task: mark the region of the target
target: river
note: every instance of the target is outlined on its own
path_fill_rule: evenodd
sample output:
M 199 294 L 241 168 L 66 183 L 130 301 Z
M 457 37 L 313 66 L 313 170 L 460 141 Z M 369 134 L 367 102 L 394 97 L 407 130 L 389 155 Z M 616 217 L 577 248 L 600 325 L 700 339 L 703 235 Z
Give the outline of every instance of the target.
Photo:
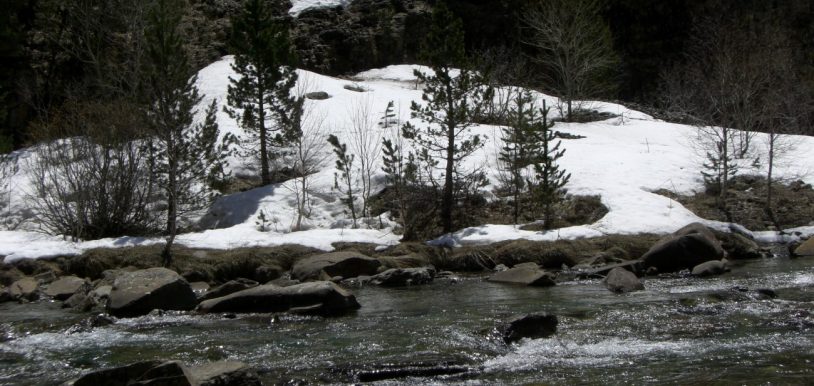
M 407 377 L 378 381 L 382 384 L 631 384 L 814 384 L 814 260 L 777 258 L 744 262 L 723 276 L 707 279 L 676 276 L 645 279 L 646 291 L 620 295 L 608 292 L 598 280 L 573 281 L 546 288 L 519 287 L 486 282 L 482 277 L 466 276 L 456 280 L 441 279 L 430 285 L 399 289 L 368 287 L 353 289 L 362 308 L 352 315 L 329 319 L 288 315 L 239 315 L 232 320 L 221 315 L 198 315 L 179 313 L 119 320 L 113 325 L 86 330 L 74 327 L 88 316 L 60 309 L 59 301 L 23 305 L 11 303 L 0 304 L 0 385 L 43 385 L 59 383 L 93 369 L 120 365 L 146 359 L 175 359 L 191 364 L 227 359 L 243 361 L 255 367 L 266 385 L 297 381 L 312 383 L 349 383 L 382 369 L 446 369 L 455 374 L 430 377 Z M 488 331 L 510 316 L 531 312 L 548 312 L 559 316 L 558 333 L 549 339 L 524 340 L 507 346 Z

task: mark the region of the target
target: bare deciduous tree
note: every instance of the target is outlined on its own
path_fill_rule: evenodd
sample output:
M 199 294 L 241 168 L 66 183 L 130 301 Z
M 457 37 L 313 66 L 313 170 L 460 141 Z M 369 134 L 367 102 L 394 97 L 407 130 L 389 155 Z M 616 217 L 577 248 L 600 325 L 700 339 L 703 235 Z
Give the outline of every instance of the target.
M 364 94 L 353 100 L 348 107 L 349 129 L 350 138 L 349 147 L 358 162 L 359 168 L 357 175 L 361 183 L 360 197 L 362 201 L 360 212 L 361 217 L 369 217 L 369 203 L 372 193 L 373 177 L 378 170 L 382 154 L 382 146 L 381 137 L 373 110 L 373 99 L 369 96 Z
M 559 105 L 562 114 L 570 121 L 574 108 L 573 104 L 578 100 L 594 97 L 609 92 L 614 88 L 613 75 L 618 63 L 618 58 L 613 49 L 612 39 L 609 28 L 601 18 L 601 3 L 597 0 L 549 0 L 534 2 L 523 14 L 522 19 L 529 32 L 524 42 L 539 51 L 532 59 L 542 66 L 543 87 L 557 93 L 565 106 Z M 577 104 L 576 109 L 582 107 Z

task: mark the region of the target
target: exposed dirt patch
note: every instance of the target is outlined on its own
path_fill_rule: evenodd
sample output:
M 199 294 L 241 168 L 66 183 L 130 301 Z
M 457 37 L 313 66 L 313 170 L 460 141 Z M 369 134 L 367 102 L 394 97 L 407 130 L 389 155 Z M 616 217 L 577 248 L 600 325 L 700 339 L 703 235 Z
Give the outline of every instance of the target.
M 732 180 L 730 193 L 725 205 L 731 216 L 731 221 L 740 224 L 753 231 L 785 229 L 814 224 L 814 190 L 811 185 L 798 181 L 787 184 L 777 183 L 773 184 L 773 193 L 772 206 L 777 225 L 772 221 L 766 209 L 768 188 L 765 177 L 760 176 L 738 176 Z M 677 201 L 700 217 L 707 219 L 721 221 L 728 221 L 726 213 L 719 208 L 717 197 L 714 193 L 709 191 L 691 196 L 681 196 L 665 190 L 661 190 L 656 192 Z

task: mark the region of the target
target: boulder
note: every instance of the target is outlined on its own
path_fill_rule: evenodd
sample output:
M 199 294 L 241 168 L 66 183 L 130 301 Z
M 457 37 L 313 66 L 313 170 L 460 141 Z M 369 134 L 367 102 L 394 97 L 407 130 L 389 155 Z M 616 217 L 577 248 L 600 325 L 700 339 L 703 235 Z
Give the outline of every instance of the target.
M 78 311 L 83 312 L 88 312 L 92 310 L 96 306 L 101 305 L 96 302 L 90 297 L 88 292 L 89 288 L 87 287 L 83 290 L 79 290 L 70 297 L 64 301 L 62 307 L 65 308 L 71 308 Z
M 701 263 L 712 260 L 719 260 L 724 257 L 724 251 L 711 230 L 701 224 L 693 223 L 656 243 L 642 258 L 645 268 L 654 267 L 659 273 L 675 272 L 685 269 L 689 269 Z
M 306 99 L 317 100 L 325 100 L 330 98 L 331 97 L 327 92 L 321 91 L 318 91 L 314 92 L 310 92 L 305 94 Z
M 242 362 L 230 361 L 221 361 L 192 367 L 188 370 L 198 386 L 258 386 L 262 385 L 256 372 L 250 367 Z
M 374 284 L 386 287 L 400 287 L 404 286 L 426 284 L 432 282 L 435 275 L 435 270 L 430 268 L 393 268 L 385 271 L 372 277 L 369 281 Z
M 264 285 L 241 291 L 222 297 L 204 301 L 199 304 L 198 311 L 204 313 L 245 313 L 284 312 L 294 308 L 299 308 L 320 305 L 322 315 L 338 315 L 361 307 L 353 295 L 332 282 L 322 281 L 304 283 L 282 288 L 272 284 Z
M 609 271 L 603 282 L 610 291 L 617 293 L 624 293 L 636 291 L 645 289 L 644 288 L 643 284 L 635 274 L 622 267 L 617 267 Z
M 237 292 L 258 286 L 260 284 L 255 281 L 242 278 L 237 278 L 239 279 L 229 281 L 208 291 L 201 296 L 201 300 L 207 300 L 222 297 Z
M 294 264 L 291 274 L 292 278 L 302 281 L 311 280 L 318 280 L 324 277 L 332 278 L 338 276 L 345 278 L 356 277 L 362 275 L 375 275 L 381 264 L 379 260 L 361 254 L 357 252 L 335 252 L 312 256 L 301 260 Z
M 546 313 L 534 313 L 529 315 L 517 316 L 500 325 L 497 329 L 505 343 L 511 343 L 519 340 L 523 338 L 530 338 L 535 339 L 549 337 L 557 332 L 558 319 L 555 315 L 551 315 Z
M 124 273 L 117 277 L 112 287 L 107 306 L 107 312 L 116 317 L 132 317 L 144 315 L 154 309 L 165 310 L 192 310 L 197 303 L 196 297 L 188 282 L 175 272 L 165 268 L 150 268 L 143 270 Z
M 712 261 L 708 261 L 695 266 L 690 273 L 694 276 L 702 277 L 718 275 L 722 274 L 730 270 L 729 269 L 725 261 L 714 260 Z
M 727 258 L 732 259 L 756 259 L 764 257 L 764 253 L 759 245 L 753 240 L 741 234 L 737 233 L 715 232 L 717 239 L 721 241 L 721 246 L 726 252 Z
M 555 277 L 551 274 L 538 268 L 534 268 L 526 266 L 512 268 L 505 271 L 495 273 L 488 278 L 488 281 L 493 282 L 501 283 L 520 284 L 530 286 L 551 286 L 555 285 Z
M 546 242 L 523 240 L 515 240 L 497 249 L 493 256 L 495 261 L 510 266 L 515 266 L 520 263 L 529 262 L 534 262 L 544 268 L 551 269 L 559 269 L 564 265 L 571 267 L 576 264 L 573 254 L 567 250 L 550 244 Z
M 7 290 L 10 297 L 14 300 L 24 300 L 33 301 L 39 298 L 39 284 L 37 280 L 31 277 L 24 277 L 12 283 Z
M 795 256 L 814 256 L 814 237 L 811 237 L 799 246 L 793 252 Z
M 583 278 L 588 278 L 598 276 L 607 276 L 609 272 L 616 268 L 623 268 L 638 275 L 643 273 L 642 264 L 642 260 L 630 260 L 620 263 L 612 264 L 596 267 L 584 267 L 577 270 L 576 277 Z
M 57 300 L 66 300 L 81 289 L 86 288 L 87 280 L 79 278 L 75 276 L 65 276 L 55 281 L 48 285 L 44 292 L 47 295 Z

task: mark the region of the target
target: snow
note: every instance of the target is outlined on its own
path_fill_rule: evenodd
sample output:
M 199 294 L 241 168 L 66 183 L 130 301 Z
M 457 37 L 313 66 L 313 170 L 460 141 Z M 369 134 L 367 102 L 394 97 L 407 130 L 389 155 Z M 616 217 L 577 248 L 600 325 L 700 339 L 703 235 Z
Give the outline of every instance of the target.
M 541 232 L 520 230 L 518 225 L 487 224 L 461 230 L 430 242 L 439 245 L 481 244 L 513 239 L 546 240 L 586 238 L 611 234 L 670 233 L 691 222 L 699 221 L 718 229 L 729 229 L 730 225 L 700 218 L 675 201 L 653 192 L 663 189 L 678 194 L 691 194 L 702 189 L 699 156 L 692 146 L 692 137 L 697 131 L 694 127 L 663 122 L 618 104 L 589 101 L 590 108 L 616 114 L 608 120 L 583 124 L 558 122 L 553 129 L 586 138 L 562 140 L 566 152 L 560 163 L 572 176 L 566 187 L 570 194 L 598 195 L 610 212 L 596 223 Z M 310 177 L 311 212 L 300 231 L 295 231 L 297 180 L 261 187 L 219 198 L 200 220 L 201 225 L 209 230 L 179 235 L 177 243 L 194 248 L 226 249 L 244 247 L 299 244 L 329 251 L 335 242 L 365 242 L 384 247 L 398 243 L 399 237 L 393 230 L 395 225 L 387 215 L 363 220 L 361 229 L 350 229 L 347 211 L 339 199 L 340 193 L 334 189 L 334 158 L 329 147 L 324 147 L 325 160 L 320 171 Z M 410 121 L 409 104 L 421 100 L 421 92 L 413 74 L 413 70 L 430 71 L 424 66 L 398 65 L 363 72 L 349 79 L 334 78 L 300 70 L 299 92 L 323 91 L 331 96 L 327 100 L 307 100 L 310 122 L 320 129 L 317 138 L 333 134 L 346 143 L 350 142 L 351 108 L 361 105 L 367 106 L 370 120 L 379 121 L 389 101 L 393 101 L 400 122 Z M 0 256 L 5 255 L 5 260 L 76 254 L 97 247 L 124 247 L 162 243 L 164 239 L 130 237 L 74 242 L 41 233 L 30 204 L 32 190 L 25 170 L 37 157 L 31 148 L 13 153 L 16 169 L 4 183 L 9 185 L 10 193 L 4 194 L 0 183 Z M 813 183 L 814 137 L 791 137 L 797 145 L 775 170 L 775 176 Z M 216 99 L 221 107 L 225 102 L 233 58 L 228 56 L 199 71 L 197 83 L 200 93 L 205 95 L 201 107 Z M 476 125 L 471 132 L 486 136 L 485 146 L 467 159 L 467 168 L 485 167 L 492 183 L 486 188 L 487 193 L 497 184 L 496 153 L 501 146 L 499 126 Z M 770 232 L 753 232 L 753 236 L 762 241 L 788 240 L 814 234 L 814 224 L 787 231 L 800 233 L 791 236 Z M 254 175 L 257 169 L 251 159 L 235 156 L 228 159 L 228 169 L 235 175 Z M 243 134 L 241 128 L 220 107 L 217 118 L 222 133 Z M 383 176 L 376 165 L 373 190 L 383 189 Z M 384 129 L 374 125 L 375 137 L 391 136 L 395 129 Z M 556 97 L 536 94 L 551 106 L 557 105 Z M 745 164 L 740 173 L 765 173 Z M 265 231 L 258 230 L 261 212 L 266 218 Z M 325 2 L 294 1 L 297 7 Z M 352 86 L 365 92 L 351 91 L 345 86 Z M 760 134 L 754 143 L 762 144 L 764 140 Z M 421 128 L 423 123 L 411 120 Z
M 292 16 L 297 17 L 302 11 L 313 8 L 321 8 L 341 6 L 345 6 L 352 0 L 291 0 L 292 6 L 289 10 L 289 14 Z

